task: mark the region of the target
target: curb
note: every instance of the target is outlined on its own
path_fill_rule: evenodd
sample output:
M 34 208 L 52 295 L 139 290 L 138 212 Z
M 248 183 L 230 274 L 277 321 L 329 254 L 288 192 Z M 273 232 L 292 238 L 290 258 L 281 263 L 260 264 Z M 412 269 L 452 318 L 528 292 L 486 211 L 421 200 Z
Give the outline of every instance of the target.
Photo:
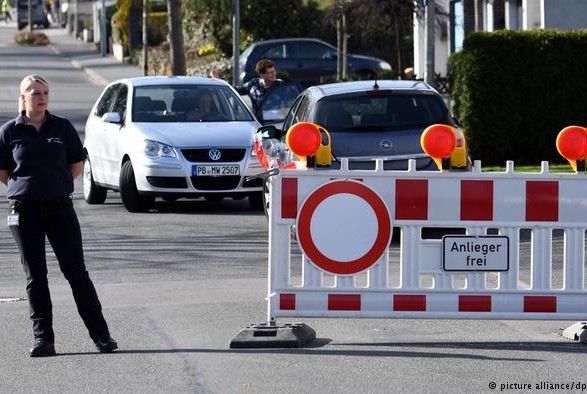
M 76 68 L 84 71 L 89 77 L 92 82 L 98 85 L 103 86 L 107 86 L 110 82 L 94 71 L 89 68 L 87 68 L 80 62 L 76 60 L 70 60 L 70 63 Z M 54 53 L 58 55 L 63 56 L 63 54 L 57 47 L 52 44 L 48 44 L 48 48 Z
M 86 68 L 83 64 L 75 60 L 71 60 L 71 64 L 75 67 L 84 71 L 89 77 L 92 82 L 96 84 L 104 87 L 108 85 L 110 82 L 97 73 L 91 69 L 90 68 Z

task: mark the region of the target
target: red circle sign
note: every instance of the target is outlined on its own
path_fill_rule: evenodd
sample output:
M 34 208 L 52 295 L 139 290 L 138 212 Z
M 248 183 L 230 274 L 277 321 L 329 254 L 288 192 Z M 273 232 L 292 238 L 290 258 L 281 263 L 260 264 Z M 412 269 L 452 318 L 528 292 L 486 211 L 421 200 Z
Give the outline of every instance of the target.
M 301 206 L 297 221 L 296 230 L 300 247 L 313 264 L 327 272 L 340 275 L 352 275 L 363 271 L 374 265 L 385 252 L 389 245 L 391 234 L 391 221 L 389 212 L 384 202 L 377 193 L 359 181 L 334 181 L 321 186 L 311 193 Z M 345 241 L 344 235 L 349 235 Z

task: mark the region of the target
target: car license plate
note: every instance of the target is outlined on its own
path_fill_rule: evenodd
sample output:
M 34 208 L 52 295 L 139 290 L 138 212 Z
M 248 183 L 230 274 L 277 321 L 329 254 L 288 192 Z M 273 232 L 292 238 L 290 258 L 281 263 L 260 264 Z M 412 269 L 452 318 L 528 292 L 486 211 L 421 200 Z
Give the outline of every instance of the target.
M 456 236 L 448 235 L 443 237 L 442 243 L 443 255 L 443 269 L 446 271 L 508 271 L 509 267 L 509 238 L 505 236 Z
M 240 175 L 240 166 L 236 165 L 193 165 L 192 168 L 192 176 L 229 176 Z

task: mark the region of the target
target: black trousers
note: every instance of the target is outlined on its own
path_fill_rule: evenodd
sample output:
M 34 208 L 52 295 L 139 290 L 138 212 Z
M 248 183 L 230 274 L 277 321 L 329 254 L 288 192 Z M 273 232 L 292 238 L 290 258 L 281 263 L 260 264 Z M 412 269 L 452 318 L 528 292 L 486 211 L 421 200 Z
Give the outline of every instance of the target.
M 57 200 L 35 201 L 31 200 L 9 201 L 9 215 L 18 214 L 18 224 L 13 217 L 9 219 L 9 227 L 20 252 L 21 260 L 26 277 L 26 288 L 35 338 L 54 341 L 52 306 L 47 276 L 46 247 L 45 237 L 49 240 L 59 264 L 60 269 L 69 282 L 78 311 L 93 340 L 110 335 L 108 327 L 102 313 L 102 308 L 94 286 L 85 267 L 80 226 L 71 198 L 67 197 Z

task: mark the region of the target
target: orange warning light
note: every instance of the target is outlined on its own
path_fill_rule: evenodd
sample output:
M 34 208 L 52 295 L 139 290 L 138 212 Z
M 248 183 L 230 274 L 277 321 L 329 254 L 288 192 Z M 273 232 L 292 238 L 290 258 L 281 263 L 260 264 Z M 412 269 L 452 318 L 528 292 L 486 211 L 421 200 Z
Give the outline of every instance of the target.
M 425 129 L 421 136 L 421 145 L 424 151 L 431 157 L 438 158 L 450 157 L 456 145 L 456 139 L 453 127 L 446 125 L 437 124 L 429 126 Z
M 321 134 L 318 125 L 308 122 L 300 122 L 291 126 L 287 132 L 286 137 L 286 143 L 291 151 L 296 155 L 302 157 L 313 156 L 319 148 L 321 144 Z
M 450 157 L 456 146 L 456 142 L 455 129 L 451 126 L 440 124 L 435 124 L 426 128 L 421 135 L 421 145 L 424 152 L 434 159 L 439 169 L 442 169 L 442 159 L 446 159 Z
M 576 126 L 568 126 L 561 130 L 558 135 L 556 141 L 556 146 L 559 153 L 568 160 L 574 160 L 584 158 L 587 153 L 587 128 Z
M 576 126 L 568 126 L 561 130 L 558 135 L 556 141 L 556 146 L 558 151 L 564 158 L 568 160 L 571 166 L 575 172 L 581 171 L 585 171 L 585 161 L 587 157 L 587 128 Z

